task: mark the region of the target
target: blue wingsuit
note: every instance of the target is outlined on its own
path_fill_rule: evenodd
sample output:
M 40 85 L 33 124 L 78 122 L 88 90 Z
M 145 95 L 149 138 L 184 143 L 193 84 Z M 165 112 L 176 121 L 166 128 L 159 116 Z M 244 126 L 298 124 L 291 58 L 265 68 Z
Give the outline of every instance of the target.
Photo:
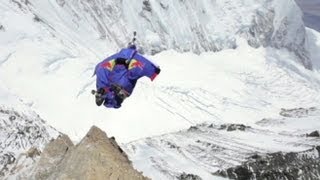
M 96 78 L 96 86 L 97 90 L 103 94 L 102 98 L 105 99 L 103 103 L 105 107 L 112 108 L 120 108 L 122 103 L 125 98 L 130 96 L 135 86 L 138 79 L 144 76 L 149 77 L 153 81 L 160 72 L 160 68 L 150 61 L 138 53 L 135 46 L 130 47 L 121 49 L 119 52 L 107 58 L 98 64 L 95 69 Z

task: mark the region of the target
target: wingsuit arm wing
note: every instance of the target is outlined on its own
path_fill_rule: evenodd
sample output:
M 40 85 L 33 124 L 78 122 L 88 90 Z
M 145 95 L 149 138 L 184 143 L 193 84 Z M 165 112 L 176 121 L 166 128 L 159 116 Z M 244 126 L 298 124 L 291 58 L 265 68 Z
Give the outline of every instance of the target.
M 129 73 L 128 75 L 130 79 L 136 79 L 140 78 L 144 76 L 148 77 L 153 81 L 155 78 L 160 72 L 161 71 L 159 66 L 156 65 L 149 60 L 143 56 L 137 53 L 138 54 L 135 54 L 131 61 L 129 65 Z
M 115 54 L 114 54 L 108 57 L 96 65 L 94 72 L 93 76 L 94 75 L 98 74 L 97 73 L 97 72 L 98 66 L 99 68 L 102 64 L 106 64 L 105 63 L 114 59 L 118 58 L 119 54 L 117 53 Z

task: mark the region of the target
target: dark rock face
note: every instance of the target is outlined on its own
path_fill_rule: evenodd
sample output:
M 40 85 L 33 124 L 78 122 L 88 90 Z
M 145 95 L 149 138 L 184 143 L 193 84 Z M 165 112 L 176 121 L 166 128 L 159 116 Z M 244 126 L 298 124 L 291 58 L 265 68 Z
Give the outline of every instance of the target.
M 314 131 L 309 134 L 307 134 L 307 137 L 320 137 L 319 131 Z
M 185 172 L 183 173 L 178 177 L 176 178 L 179 180 L 202 180 L 202 178 L 196 175 L 192 174 L 186 174 Z
M 237 130 L 244 131 L 249 128 L 250 128 L 250 126 L 246 126 L 242 124 L 224 124 L 220 126 L 219 130 L 224 130 L 226 129 L 228 131 L 235 131 Z
M 149 1 L 150 0 L 144 0 L 143 3 L 144 6 L 143 7 L 144 10 L 151 12 L 152 10 L 151 5 Z
M 296 152 L 284 153 L 280 152 L 268 154 L 264 157 L 256 156 L 239 166 L 226 169 L 227 170 L 221 170 L 214 173 L 216 175 L 218 175 L 232 179 L 245 180 L 257 179 L 258 180 L 269 180 L 282 179 L 295 180 L 300 179 L 304 180 L 311 179 L 320 179 L 320 160 L 319 155 L 320 151 L 320 145 L 314 148 L 306 151 L 300 152 Z
M 200 129 L 196 126 L 192 126 L 187 130 L 190 131 L 198 131 Z
M 5 171 L 6 173 L 9 169 L 8 166 L 12 165 L 16 160 L 15 156 L 14 154 L 9 152 L 9 153 L 2 154 L 0 157 L 0 163 L 2 166 L 2 168 L 0 170 L 0 177 L 5 175 Z

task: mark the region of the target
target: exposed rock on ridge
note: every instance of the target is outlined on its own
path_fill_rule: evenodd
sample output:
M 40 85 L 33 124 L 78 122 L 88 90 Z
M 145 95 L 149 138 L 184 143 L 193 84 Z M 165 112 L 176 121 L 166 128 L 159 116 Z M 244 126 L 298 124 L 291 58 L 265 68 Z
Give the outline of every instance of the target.
M 27 166 L 33 164 L 36 158 L 37 154 L 39 154 L 41 149 L 53 138 L 58 136 L 59 132 L 49 125 L 35 113 L 31 112 L 21 112 L 14 109 L 8 108 L 4 106 L 0 106 L 0 179 L 4 178 L 11 174 L 18 173 L 22 168 Z
M 140 180 L 147 179 L 140 173 L 134 170 L 127 156 L 118 145 L 113 138 L 108 138 L 105 132 L 94 126 L 93 126 L 87 134 L 81 141 L 80 143 L 74 146 L 68 136 L 62 135 L 47 145 L 43 152 L 39 161 L 36 166 L 31 179 L 73 179 L 81 180 L 82 179 L 102 180 L 107 179 Z
M 285 179 L 294 180 L 301 179 L 299 180 L 316 179 L 320 179 L 320 161 L 319 157 L 320 149 L 320 145 L 310 150 L 296 153 L 294 152 L 288 153 L 284 153 L 280 152 L 268 154 L 264 157 L 256 156 L 239 166 L 216 172 L 216 174 L 233 179 L 244 180 L 249 180 L 253 179 L 262 180 Z

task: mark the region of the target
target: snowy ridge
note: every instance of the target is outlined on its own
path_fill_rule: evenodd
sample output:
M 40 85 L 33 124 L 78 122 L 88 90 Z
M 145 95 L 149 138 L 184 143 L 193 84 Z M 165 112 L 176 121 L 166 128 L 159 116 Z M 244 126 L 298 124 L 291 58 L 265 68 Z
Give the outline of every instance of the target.
M 236 122 L 249 123 L 276 113 L 282 108 L 318 106 L 320 101 L 319 91 L 320 87 L 319 74 L 305 69 L 299 62 L 297 57 L 288 51 L 261 47 L 257 49 L 250 47 L 245 40 L 239 42 L 239 47 L 214 53 L 204 53 L 197 55 L 190 53 L 181 54 L 174 51 L 167 51 L 149 58 L 160 64 L 163 71 L 159 77 L 152 83 L 147 79 L 140 80 L 132 96 L 125 101 L 122 108 L 116 111 L 95 106 L 90 90 L 94 88 L 95 79 L 91 78 L 96 59 L 91 56 L 84 56 L 60 59 L 62 52 L 71 53 L 73 48 L 65 48 L 54 39 L 44 39 L 45 35 L 40 33 L 41 41 L 37 38 L 24 40 L 25 45 L 33 45 L 31 50 L 37 54 L 28 54 L 29 46 L 21 45 L 13 54 L 1 67 L 0 75 L 4 78 L 3 85 L 10 87 L 10 92 L 14 93 L 24 100 L 44 118 L 49 124 L 66 133 L 74 140 L 79 140 L 92 124 L 99 126 L 122 142 L 126 142 L 136 139 L 184 129 L 203 122 L 235 123 Z M 141 126 L 148 127 L 145 131 L 141 131 Z M 52 61 L 51 66 L 45 64 Z M 40 45 L 45 43 L 45 47 Z M 53 48 L 49 51 L 45 50 Z
M 35 148 L 41 151 L 44 147 L 51 139 L 56 137 L 59 133 L 53 128 L 45 123 L 38 115 L 34 114 L 33 116 L 27 115 L 4 106 L 0 106 L 0 178 L 6 177 L 10 173 L 16 173 L 20 171 L 24 165 L 28 164 L 32 164 L 31 159 L 27 160 L 27 150 L 30 154 L 35 153 L 36 149 L 32 150 L 31 148 Z M 20 168 L 17 168 L 18 164 L 20 166 Z

